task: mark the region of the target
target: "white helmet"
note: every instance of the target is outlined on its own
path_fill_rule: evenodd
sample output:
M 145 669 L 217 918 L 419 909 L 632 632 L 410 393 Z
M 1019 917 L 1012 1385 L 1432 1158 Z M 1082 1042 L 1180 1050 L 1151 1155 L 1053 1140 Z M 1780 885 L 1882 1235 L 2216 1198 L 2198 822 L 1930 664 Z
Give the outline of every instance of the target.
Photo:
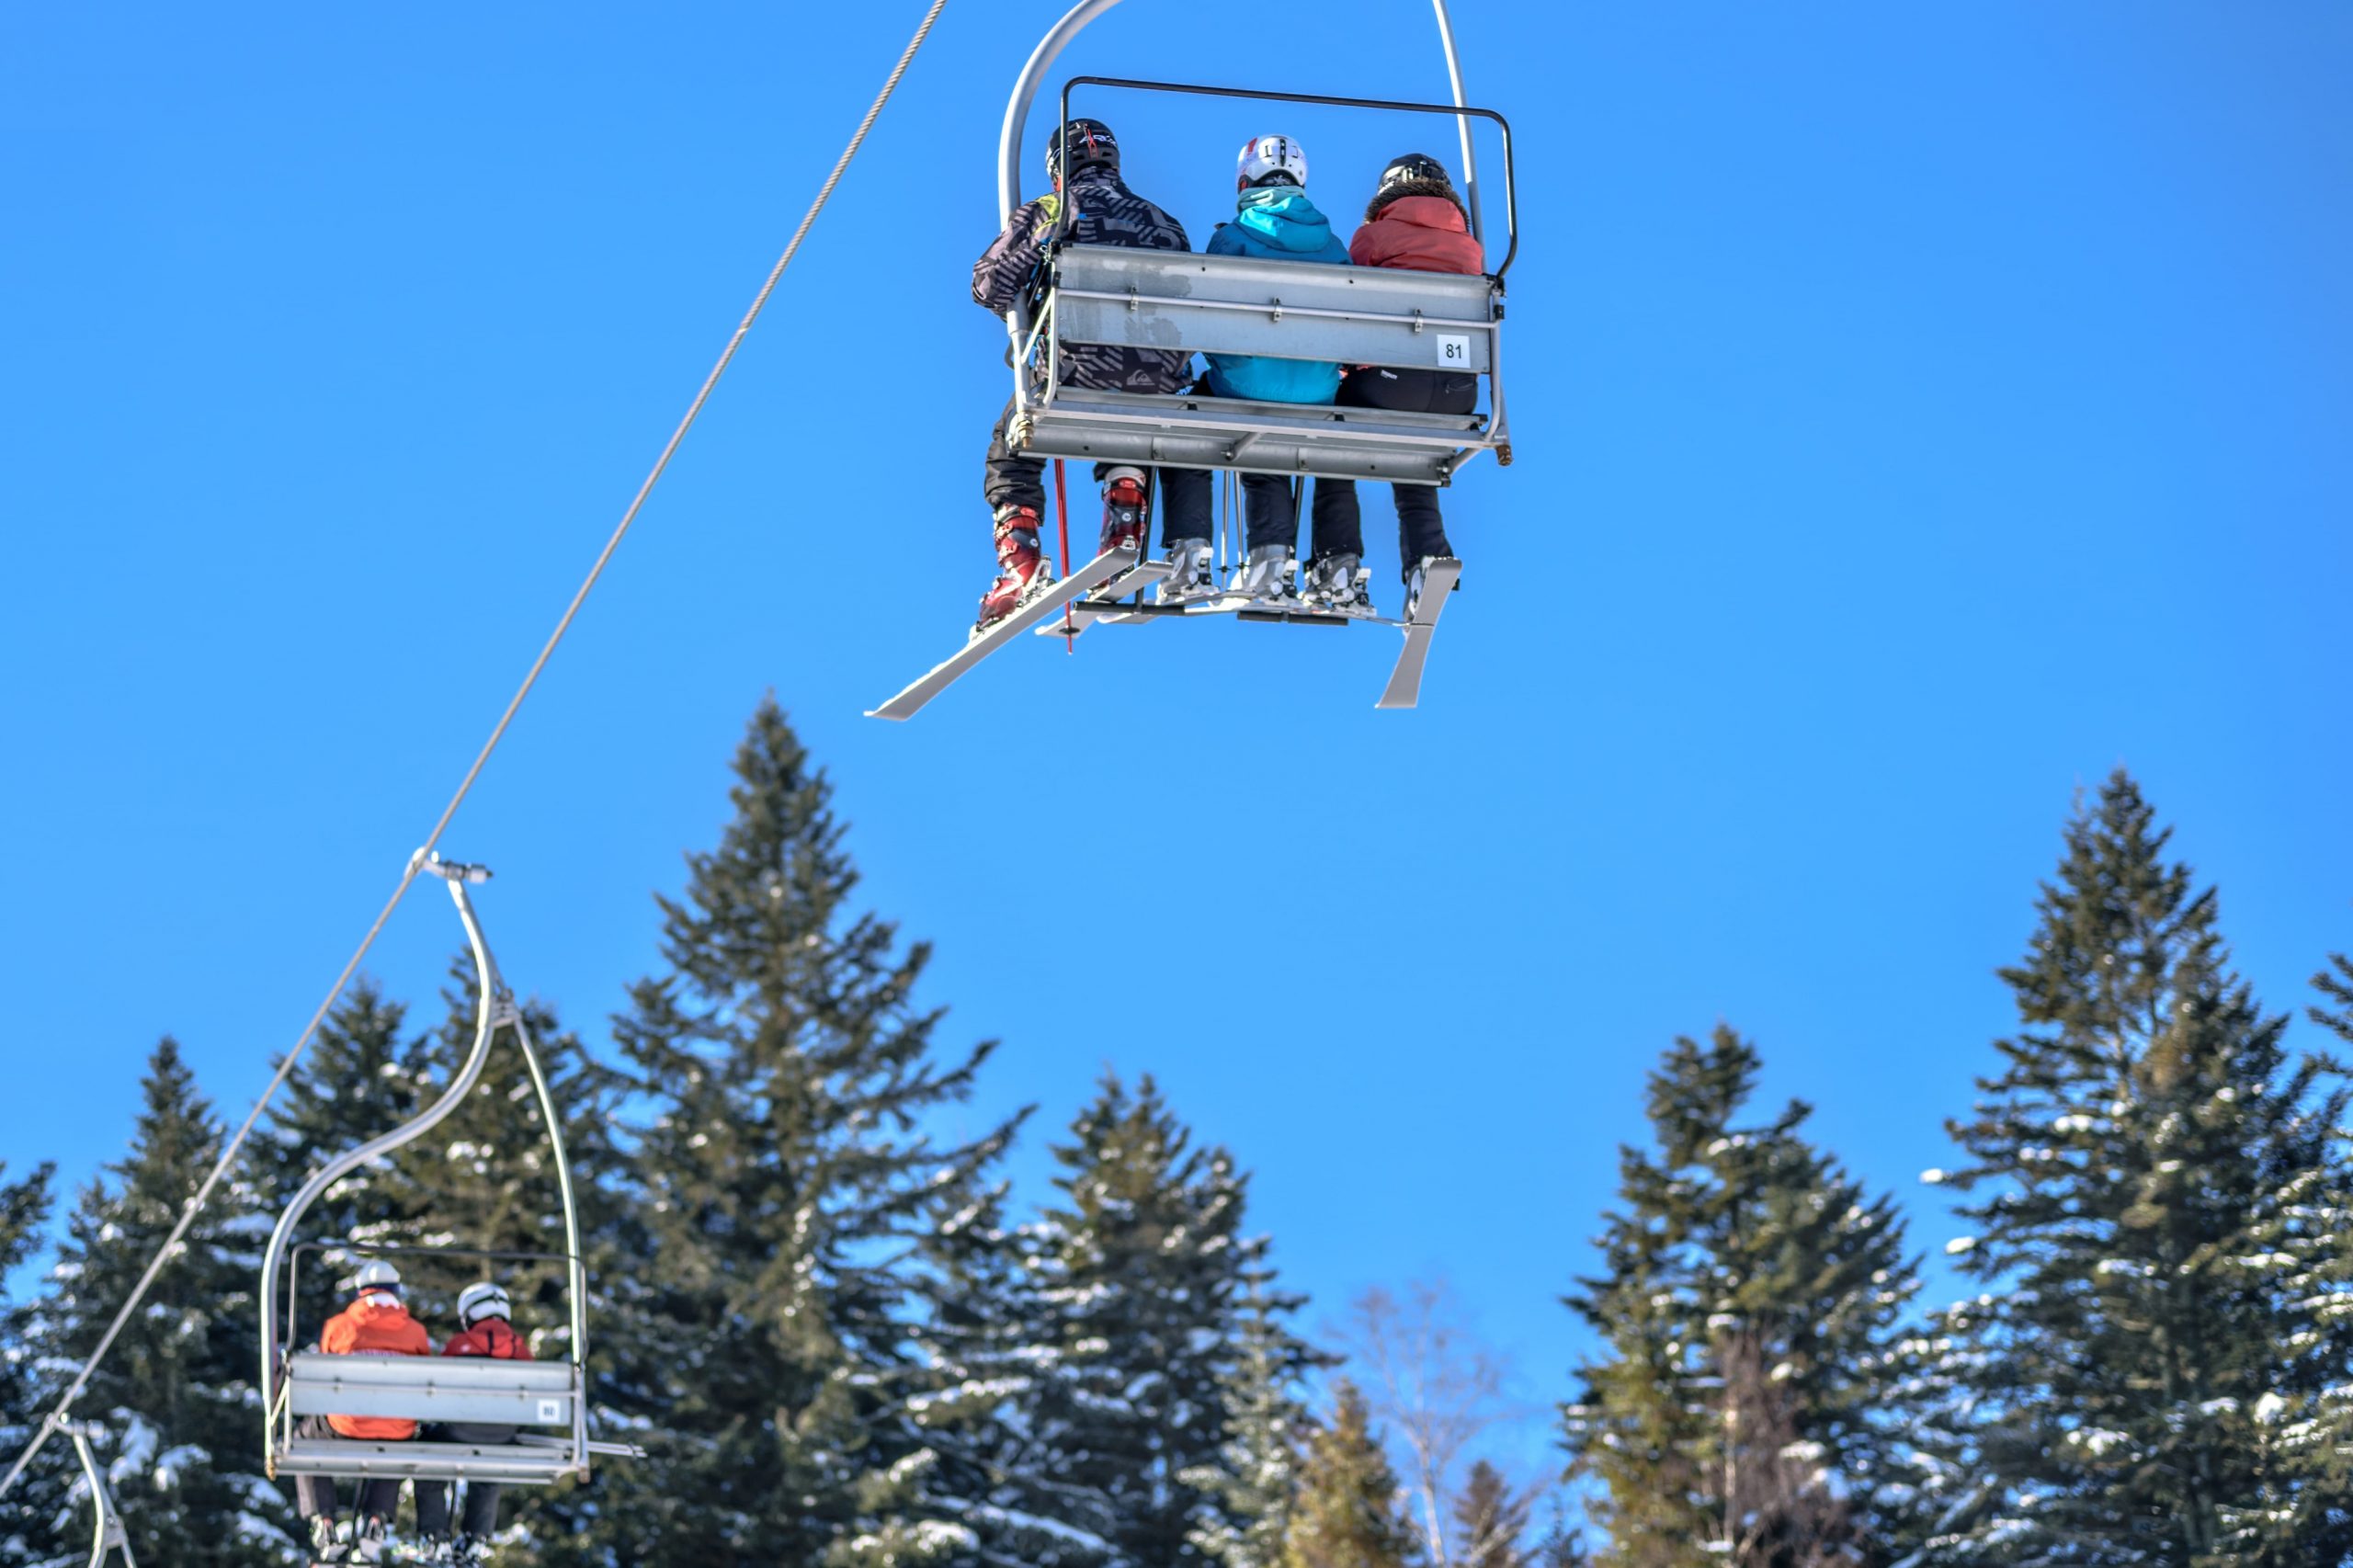
M 510 1299 L 503 1287 L 492 1282 L 481 1282 L 467 1288 L 458 1299 L 458 1314 L 462 1325 L 470 1328 L 483 1317 L 512 1318 Z
M 383 1292 L 397 1295 L 401 1289 L 401 1277 L 395 1266 L 384 1259 L 370 1259 L 361 1265 L 353 1278 L 354 1290 L 360 1293 Z
M 1303 148 L 1296 140 L 1280 134 L 1255 138 L 1244 145 L 1237 162 L 1237 190 L 1280 180 L 1304 187 L 1309 169 Z

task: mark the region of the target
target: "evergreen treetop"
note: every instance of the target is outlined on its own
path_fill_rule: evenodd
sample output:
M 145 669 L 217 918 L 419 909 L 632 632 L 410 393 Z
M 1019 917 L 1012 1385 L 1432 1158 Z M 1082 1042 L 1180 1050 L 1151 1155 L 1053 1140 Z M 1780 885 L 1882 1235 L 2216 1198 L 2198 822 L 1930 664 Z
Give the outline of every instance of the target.
M 32 1360 L 34 1323 L 31 1307 L 10 1300 L 6 1288 L 8 1276 L 32 1256 L 44 1239 L 52 1203 L 53 1165 L 43 1164 L 20 1181 L 6 1181 L 6 1164 L 0 1162 L 0 1467 L 13 1464 L 47 1413 Z M 28 1470 L 0 1505 L 0 1568 L 13 1568 L 37 1561 L 33 1543 L 63 1502 L 63 1472 L 52 1451 L 49 1463 Z
M 73 1415 L 103 1426 L 99 1461 L 109 1472 L 132 1549 L 142 1561 L 244 1568 L 281 1562 L 292 1543 L 290 1510 L 258 1469 L 260 1403 L 255 1389 L 258 1216 L 219 1202 L 197 1215 L 146 1308 L 133 1315 L 90 1381 Z M 68 1220 L 54 1275 L 57 1289 L 40 1304 L 33 1338 L 55 1367 L 70 1369 L 85 1361 L 221 1153 L 224 1135 L 174 1040 L 166 1036 L 150 1057 L 130 1153 L 85 1188 Z M 87 1545 L 89 1517 L 77 1512 L 65 1524 L 65 1540 Z
M 1315 1432 L 1309 1442 L 1285 1545 L 1285 1568 L 1405 1568 L 1421 1561 L 1419 1536 L 1402 1506 L 1401 1487 L 1378 1435 L 1371 1429 L 1369 1407 L 1358 1388 L 1344 1378 L 1334 1387 L 1335 1409 L 1330 1424 Z
M 929 1378 L 914 1341 L 943 1286 L 925 1244 L 969 1204 L 1019 1119 L 964 1142 L 939 1142 L 933 1113 L 968 1096 L 988 1046 L 941 1058 L 933 1040 L 943 1015 L 913 1000 L 929 949 L 850 902 L 858 881 L 825 780 L 772 701 L 762 704 L 734 760 L 733 813 L 713 852 L 691 855 L 684 894 L 660 900 L 665 971 L 636 984 L 616 1033 L 642 1108 L 631 1151 L 647 1252 L 619 1327 L 632 1369 L 615 1383 L 615 1403 L 648 1426 L 649 1463 L 616 1471 L 596 1525 L 571 1550 L 651 1568 L 737 1562 L 844 1565 L 947 1562 L 973 1546 L 960 1513 L 972 1499 L 941 1494 L 940 1437 L 908 1407 Z
M 1894 1517 L 1908 1472 L 1902 1396 L 1906 1363 L 1899 1318 L 1918 1283 L 1891 1199 L 1875 1197 L 1801 1134 L 1809 1108 L 1795 1101 L 1761 1124 L 1738 1122 L 1762 1066 L 1753 1047 L 1722 1026 L 1704 1042 L 1678 1040 L 1651 1077 L 1646 1099 L 1656 1151 L 1620 1150 L 1620 1205 L 1606 1217 L 1603 1269 L 1567 1301 L 1604 1342 L 1604 1354 L 1582 1366 L 1585 1392 L 1564 1414 L 1574 1472 L 1600 1483 L 1592 1512 L 1608 1538 L 1597 1560 L 1615 1568 L 1682 1568 L 1701 1548 L 1734 1566 L 1892 1562 L 1901 1551 Z
M 2346 1088 L 2325 1059 L 2292 1060 L 2283 1043 L 2285 1018 L 2264 1014 L 2227 962 L 2213 890 L 2196 888 L 2137 786 L 2120 769 L 2069 822 L 2057 878 L 2042 887 L 2037 926 L 2023 961 L 2001 971 L 2016 996 L 2022 1028 L 1997 1044 L 2002 1070 L 1981 1080 L 1974 1115 L 1949 1124 L 1969 1162 L 1948 1177 L 1975 1233 L 1951 1244 L 1962 1273 L 1985 1288 L 1949 1318 L 1958 1395 L 1968 1414 L 1948 1452 L 1938 1561 L 2014 1562 L 2042 1553 L 2071 1563 L 2334 1564 L 2353 1550 L 2347 1512 L 2293 1472 L 2265 1429 L 2280 1406 L 2309 1399 L 2341 1377 L 2347 1346 L 2317 1322 L 2315 1307 L 2342 1267 L 2327 1243 Z

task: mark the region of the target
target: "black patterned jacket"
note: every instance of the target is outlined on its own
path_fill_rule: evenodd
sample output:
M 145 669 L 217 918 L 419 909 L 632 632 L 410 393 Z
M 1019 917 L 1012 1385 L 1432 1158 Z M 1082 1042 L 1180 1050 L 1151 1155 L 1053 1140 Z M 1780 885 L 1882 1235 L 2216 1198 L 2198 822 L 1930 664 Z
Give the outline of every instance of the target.
M 1078 170 L 1066 190 L 1075 210 L 1068 243 L 1186 251 L 1192 247 L 1181 224 L 1163 210 L 1129 190 L 1113 171 L 1099 167 Z M 1060 198 L 1050 194 L 1025 204 L 973 267 L 972 290 L 974 301 L 1000 316 L 1013 309 L 1037 271 L 1043 244 L 1056 228 Z M 1088 388 L 1162 394 L 1177 392 L 1193 381 L 1190 353 L 1094 345 L 1065 345 L 1062 352 L 1063 381 Z

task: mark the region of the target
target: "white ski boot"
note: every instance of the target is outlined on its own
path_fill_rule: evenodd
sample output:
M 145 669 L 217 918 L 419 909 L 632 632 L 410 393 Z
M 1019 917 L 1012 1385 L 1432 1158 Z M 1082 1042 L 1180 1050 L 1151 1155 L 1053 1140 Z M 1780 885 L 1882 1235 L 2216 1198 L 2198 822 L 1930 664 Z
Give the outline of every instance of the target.
M 1309 569 L 1304 595 L 1310 608 L 1318 612 L 1357 619 L 1370 619 L 1377 615 L 1369 594 L 1370 570 L 1361 566 L 1357 554 L 1342 553 L 1318 558 Z
M 311 1521 L 311 1556 L 314 1562 L 323 1564 L 342 1563 L 349 1560 L 350 1545 L 339 1533 L 336 1519 L 327 1516 L 314 1516 Z
M 1211 546 L 1206 540 L 1189 539 L 1173 541 L 1168 547 L 1168 557 L 1176 570 L 1158 586 L 1156 603 L 1165 606 L 1184 606 L 1217 597 Z
M 1290 547 L 1271 544 L 1250 550 L 1242 574 L 1233 591 L 1254 607 L 1290 608 L 1300 605 L 1295 586 L 1296 561 Z

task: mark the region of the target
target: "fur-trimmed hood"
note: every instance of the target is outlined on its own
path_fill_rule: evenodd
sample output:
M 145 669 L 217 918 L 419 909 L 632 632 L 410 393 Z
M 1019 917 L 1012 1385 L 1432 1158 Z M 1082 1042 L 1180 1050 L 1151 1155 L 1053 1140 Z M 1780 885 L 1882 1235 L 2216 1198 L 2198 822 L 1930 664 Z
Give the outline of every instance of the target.
M 1369 203 L 1365 216 L 1366 222 L 1377 221 L 1383 210 L 1395 201 L 1409 197 L 1420 196 L 1439 198 L 1450 203 L 1464 215 L 1467 228 L 1468 214 L 1458 194 L 1450 183 L 1442 180 L 1417 179 L 1400 182 L 1377 192 Z

